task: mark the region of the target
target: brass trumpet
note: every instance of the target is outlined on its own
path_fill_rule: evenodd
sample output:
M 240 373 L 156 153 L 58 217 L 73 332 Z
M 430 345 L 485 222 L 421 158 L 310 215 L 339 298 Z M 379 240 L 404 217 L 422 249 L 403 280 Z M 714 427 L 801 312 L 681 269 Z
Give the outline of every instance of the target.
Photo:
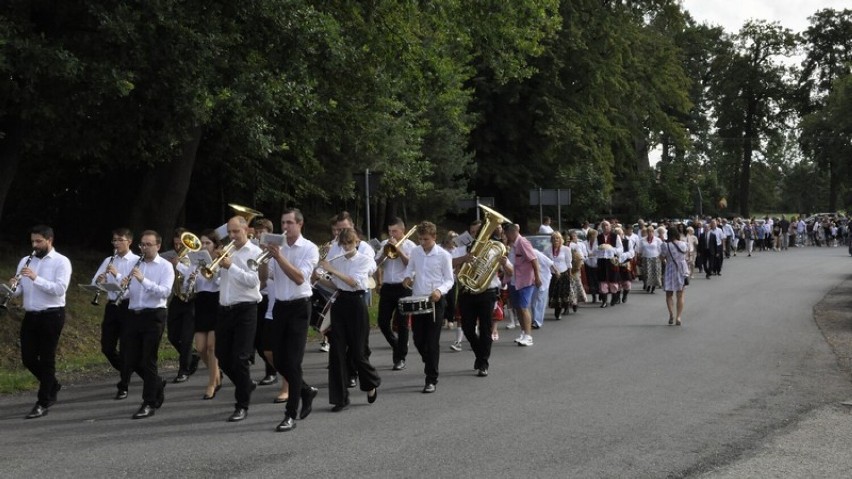
M 206 279 L 210 280 L 214 277 L 218 270 L 220 262 L 226 257 L 230 256 L 235 248 L 235 243 L 232 241 L 225 246 L 221 254 L 209 265 L 203 267 L 199 269 L 200 274 Z
M 390 239 L 383 248 L 383 255 L 388 259 L 392 260 L 398 258 L 400 253 L 399 248 L 402 244 L 412 236 L 416 230 L 417 226 L 415 225 L 395 244 L 390 243 Z

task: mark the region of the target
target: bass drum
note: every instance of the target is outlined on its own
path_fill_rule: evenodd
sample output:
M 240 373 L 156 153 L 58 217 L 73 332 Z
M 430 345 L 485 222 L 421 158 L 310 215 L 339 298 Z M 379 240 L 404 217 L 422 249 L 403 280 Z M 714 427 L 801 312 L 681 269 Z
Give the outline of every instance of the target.
M 310 326 L 316 330 L 324 334 L 330 327 L 330 315 L 331 307 L 335 299 L 336 291 L 330 291 L 321 287 L 315 287 L 311 298 L 312 310 L 310 322 Z

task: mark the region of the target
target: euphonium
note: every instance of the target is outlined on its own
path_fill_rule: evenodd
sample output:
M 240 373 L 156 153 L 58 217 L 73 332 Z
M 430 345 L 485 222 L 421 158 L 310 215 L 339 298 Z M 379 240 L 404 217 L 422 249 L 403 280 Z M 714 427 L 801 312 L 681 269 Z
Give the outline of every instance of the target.
M 181 248 L 178 252 L 178 261 L 183 262 L 189 252 L 199 252 L 202 246 L 201 241 L 196 235 L 190 232 L 185 232 L 180 235 Z M 175 270 L 175 279 L 173 287 L 174 294 L 187 303 L 193 294 L 189 289 L 184 290 L 184 276 L 177 267 Z
M 466 288 L 475 294 L 485 291 L 499 268 L 501 258 L 507 254 L 507 247 L 501 242 L 489 239 L 493 233 L 500 224 L 511 221 L 494 210 L 483 205 L 479 205 L 485 214 L 485 220 L 477 236 L 472 245 L 469 253 L 473 258 L 461 266 L 457 280 Z

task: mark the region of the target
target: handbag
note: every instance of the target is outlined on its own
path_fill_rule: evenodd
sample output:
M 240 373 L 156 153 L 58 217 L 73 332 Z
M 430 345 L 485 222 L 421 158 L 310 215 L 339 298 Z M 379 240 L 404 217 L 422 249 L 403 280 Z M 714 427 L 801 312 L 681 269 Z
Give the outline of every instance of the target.
M 499 297 L 495 302 L 495 303 L 492 315 L 492 319 L 495 321 L 502 321 L 504 318 L 503 304 L 501 299 Z

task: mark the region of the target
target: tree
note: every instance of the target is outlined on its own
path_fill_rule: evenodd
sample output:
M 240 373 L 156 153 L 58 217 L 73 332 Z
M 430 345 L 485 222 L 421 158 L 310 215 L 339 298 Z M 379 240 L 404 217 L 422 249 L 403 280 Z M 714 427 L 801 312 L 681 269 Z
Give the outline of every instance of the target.
M 787 127 L 785 121 L 791 112 L 786 100 L 792 96 L 793 89 L 788 80 L 789 69 L 780 62 L 779 58 L 792 54 L 796 45 L 796 36 L 789 30 L 776 23 L 758 22 L 747 22 L 733 40 L 733 48 L 725 54 L 718 57 L 716 67 L 718 73 L 713 82 L 713 104 L 717 115 L 716 126 L 722 142 L 721 148 L 739 160 L 734 169 L 736 173 L 736 184 L 731 185 L 731 190 L 736 192 L 736 206 L 742 216 L 749 216 L 750 210 L 751 170 L 754 152 L 766 148 L 767 136 L 776 136 Z

